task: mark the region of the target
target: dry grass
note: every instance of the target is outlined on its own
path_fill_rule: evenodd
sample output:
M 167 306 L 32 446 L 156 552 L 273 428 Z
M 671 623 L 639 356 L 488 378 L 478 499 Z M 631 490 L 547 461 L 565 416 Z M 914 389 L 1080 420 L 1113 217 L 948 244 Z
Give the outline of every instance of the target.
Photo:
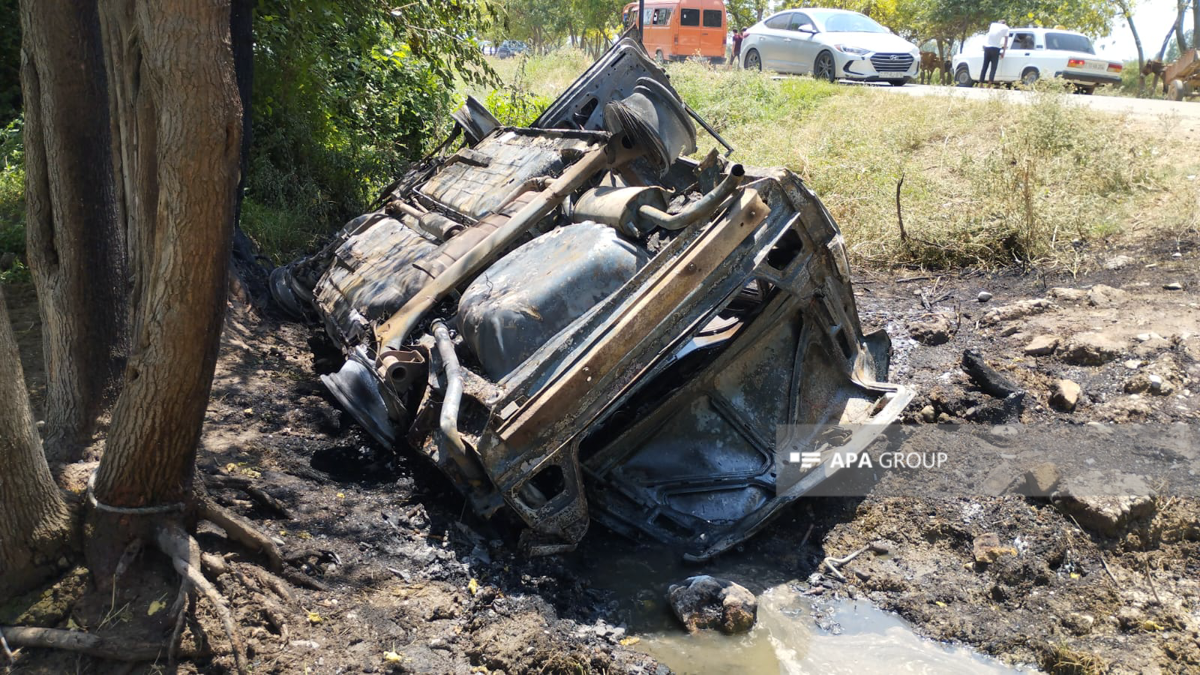
M 999 99 L 976 101 L 940 96 L 908 97 L 869 87 L 828 84 L 805 77 L 776 77 L 696 63 L 669 65 L 670 78 L 685 100 L 737 148 L 733 159 L 752 166 L 785 166 L 797 172 L 815 189 L 840 225 L 856 263 L 933 268 L 1023 266 L 1050 266 L 1076 269 L 1087 264 L 1088 251 L 1121 235 L 1162 235 L 1197 229 L 1200 181 L 1186 177 L 1200 173 L 1200 159 L 1170 138 L 1171 119 L 1160 128 L 1080 107 L 1073 97 L 1048 86 L 1038 87 L 1031 105 L 1014 105 Z M 591 61 L 582 52 L 559 52 L 549 55 L 494 62 L 507 87 L 551 98 L 561 92 Z M 897 187 L 901 182 L 900 207 L 908 239 L 901 241 L 897 216 Z M 698 155 L 706 152 L 717 143 L 702 133 Z

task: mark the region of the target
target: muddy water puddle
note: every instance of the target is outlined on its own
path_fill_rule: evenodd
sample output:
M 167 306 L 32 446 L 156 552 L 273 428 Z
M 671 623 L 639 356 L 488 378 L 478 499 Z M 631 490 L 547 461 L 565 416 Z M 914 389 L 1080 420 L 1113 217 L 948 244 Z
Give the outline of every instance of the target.
M 674 555 L 641 550 L 613 556 L 585 572 L 594 586 L 616 595 L 616 619 L 628 627 L 629 635 L 639 638 L 632 647 L 648 653 L 675 672 L 683 675 L 838 674 L 1003 674 L 1037 672 L 1013 668 L 965 647 L 944 644 L 918 636 L 904 620 L 877 607 L 864 598 L 854 600 L 804 594 L 804 584 L 789 578 L 777 565 L 765 560 L 719 559 L 700 568 L 682 565 Z M 742 583 L 759 597 L 758 622 L 750 633 L 729 637 L 712 630 L 688 635 L 666 604 L 666 588 L 673 583 L 695 574 L 710 574 Z

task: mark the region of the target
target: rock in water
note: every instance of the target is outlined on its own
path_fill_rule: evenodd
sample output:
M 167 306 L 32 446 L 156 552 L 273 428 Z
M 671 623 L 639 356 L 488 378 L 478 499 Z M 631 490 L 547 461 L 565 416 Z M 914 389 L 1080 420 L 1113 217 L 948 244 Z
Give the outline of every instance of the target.
M 717 629 L 727 634 L 745 633 L 753 627 L 757 616 L 757 602 L 754 594 L 744 587 L 727 580 L 702 575 L 688 578 L 684 582 L 670 586 L 668 590 L 668 599 L 675 614 L 690 632 L 705 629 Z

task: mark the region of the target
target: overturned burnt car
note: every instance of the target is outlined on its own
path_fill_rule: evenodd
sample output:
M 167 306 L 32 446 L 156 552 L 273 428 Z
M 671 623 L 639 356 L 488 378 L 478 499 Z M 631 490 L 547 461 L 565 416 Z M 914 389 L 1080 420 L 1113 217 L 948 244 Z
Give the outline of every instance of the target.
M 379 209 L 354 219 L 321 252 L 274 271 L 271 288 L 277 303 L 297 315 L 318 319 L 346 357 L 341 369 L 322 378 L 329 390 L 369 433 L 386 446 L 408 445 L 432 459 L 485 518 L 506 509 L 523 523 L 522 543 L 534 554 L 571 550 L 584 535 L 591 517 L 629 536 L 648 535 L 703 560 L 739 543 L 833 472 L 826 463 L 802 472 L 777 451 L 779 429 L 820 437 L 825 430 L 856 428 L 846 444 L 863 447 L 901 412 L 913 394 L 886 382 L 890 342 L 882 331 L 865 336 L 859 324 L 842 237 L 818 198 L 788 170 L 747 170 L 712 153 L 702 162 L 689 160 L 698 140 L 690 113 L 661 71 L 635 42 L 623 39 L 582 75 L 530 128 L 504 128 L 474 99 L 455 114 L 456 131 L 432 157 L 412 169 L 381 195 Z M 461 134 L 462 148 L 442 155 Z

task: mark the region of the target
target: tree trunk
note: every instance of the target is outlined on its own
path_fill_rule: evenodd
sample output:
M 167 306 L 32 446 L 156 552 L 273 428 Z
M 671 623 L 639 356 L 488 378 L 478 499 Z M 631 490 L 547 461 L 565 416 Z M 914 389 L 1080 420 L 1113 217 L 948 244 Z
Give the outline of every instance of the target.
M 1129 26 L 1134 40 L 1138 55 L 1138 67 L 1139 71 L 1138 90 L 1138 97 L 1143 96 L 1145 85 L 1145 75 L 1144 71 L 1145 61 L 1144 53 L 1139 34 L 1135 26 L 1130 5 L 1127 0 L 1119 0 L 1117 4 Z
M 1177 18 L 1174 27 L 1174 31 L 1179 51 L 1181 55 L 1187 48 L 1187 44 L 1183 25 L 1188 4 L 1187 0 L 1177 0 Z
M 154 128 L 138 127 L 137 136 L 154 138 L 153 172 L 126 170 L 125 204 L 154 204 L 153 219 L 138 218 L 129 228 L 134 238 L 153 247 L 143 251 L 141 264 L 146 265 L 131 352 L 96 481 L 95 494 L 99 503 L 120 508 L 151 507 L 190 502 L 196 449 L 212 383 L 226 301 L 227 273 L 239 170 L 242 117 L 231 46 L 229 0 L 136 0 L 129 25 L 137 39 L 137 51 L 114 70 L 136 86 L 138 122 L 150 121 Z M 89 563 L 96 581 L 105 579 L 128 540 L 141 534 L 132 518 L 100 509 L 88 516 L 93 531 L 106 534 L 86 541 Z M 141 78 L 131 77 L 128 68 L 137 68 Z M 144 105 L 153 114 L 141 116 Z
M 1200 50 L 1200 0 L 1192 0 L 1193 25 L 1192 34 L 1192 48 Z
M 51 477 L 34 423 L 16 342 L 8 317 L 2 293 L 0 291 L 0 468 L 0 565 L 0 602 L 27 589 L 58 570 L 56 563 L 70 544 L 72 527 L 69 511 Z
M 48 428 L 46 447 L 52 462 L 76 460 L 94 431 L 97 420 L 112 400 L 128 348 L 128 287 L 124 237 L 114 205 L 114 180 L 110 172 L 96 169 L 109 165 L 111 142 L 106 102 L 107 88 L 95 0 L 22 0 L 20 7 L 22 31 L 22 81 L 27 123 L 25 129 L 28 257 L 38 293 L 44 336 L 44 355 L 48 376 L 45 420 Z

